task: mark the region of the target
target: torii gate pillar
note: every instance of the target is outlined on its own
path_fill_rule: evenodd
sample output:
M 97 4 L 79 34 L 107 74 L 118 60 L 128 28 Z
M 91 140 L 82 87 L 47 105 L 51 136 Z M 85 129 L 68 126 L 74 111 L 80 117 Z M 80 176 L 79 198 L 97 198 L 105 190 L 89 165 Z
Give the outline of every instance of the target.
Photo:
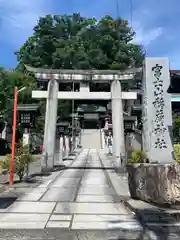
M 51 79 L 48 83 L 48 96 L 46 102 L 46 112 L 45 123 L 44 138 L 44 142 L 43 146 L 44 146 L 43 152 L 42 165 L 42 171 L 45 170 L 52 170 L 54 166 L 55 148 L 56 128 L 57 115 L 58 95 L 59 85 L 57 81 L 53 79 Z
M 122 96 L 121 85 L 120 81 L 116 80 L 113 80 L 111 84 L 111 88 L 112 106 L 112 116 L 113 136 L 113 154 L 115 157 L 115 163 L 117 168 L 122 167 L 123 162 L 124 164 L 125 156 L 125 150 L 124 131 L 123 111 L 122 104 Z

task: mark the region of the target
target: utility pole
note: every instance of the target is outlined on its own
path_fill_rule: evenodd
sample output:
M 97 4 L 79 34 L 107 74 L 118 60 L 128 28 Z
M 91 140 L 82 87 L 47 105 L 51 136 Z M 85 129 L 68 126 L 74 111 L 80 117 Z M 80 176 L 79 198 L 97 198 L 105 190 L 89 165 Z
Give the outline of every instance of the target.
M 22 87 L 22 88 L 18 90 L 18 89 L 16 86 L 14 89 L 14 100 L 13 117 L 13 127 L 12 144 L 12 155 L 10 165 L 10 169 L 9 184 L 11 185 L 13 184 L 14 176 L 14 170 L 15 154 L 15 150 L 16 136 L 17 120 L 17 110 L 18 98 L 18 94 L 23 91 L 26 90 L 26 87 Z

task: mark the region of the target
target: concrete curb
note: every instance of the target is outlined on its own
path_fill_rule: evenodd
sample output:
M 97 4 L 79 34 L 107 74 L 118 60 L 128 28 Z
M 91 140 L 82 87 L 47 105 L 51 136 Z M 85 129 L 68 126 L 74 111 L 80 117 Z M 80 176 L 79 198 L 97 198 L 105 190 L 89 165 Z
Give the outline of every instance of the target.
M 105 168 L 105 166 L 102 160 L 101 159 L 100 155 L 99 157 L 100 161 L 103 166 L 105 175 L 107 179 L 110 186 L 112 187 L 115 194 L 114 198 L 116 199 L 114 199 L 116 203 L 117 201 L 118 203 L 119 197 L 115 188 L 107 171 Z
M 127 197 L 123 192 L 122 194 L 119 190 L 119 189 L 110 175 L 111 174 L 107 171 L 110 170 L 105 168 L 107 168 L 104 163 L 102 159 L 101 160 L 101 156 L 99 156 L 100 160 L 105 172 L 106 176 L 108 180 L 108 181 L 112 187 L 115 193 L 116 193 L 115 196 L 115 200 L 116 202 L 120 202 L 124 203 L 125 199 L 129 199 L 130 197 L 129 195 L 128 197 L 129 193 L 128 191 L 127 193 Z M 112 170 L 113 174 L 115 174 L 118 176 L 116 177 L 120 177 L 118 175 L 113 164 L 110 164 L 112 165 L 108 167 L 113 169 Z M 123 184 L 125 187 L 126 183 L 124 181 Z M 121 183 L 122 185 L 122 182 L 119 182 L 118 187 Z
M 132 212 L 137 213 L 137 209 L 132 206 L 128 201 L 129 200 L 125 200 L 124 203 L 126 206 L 127 207 L 132 211 Z

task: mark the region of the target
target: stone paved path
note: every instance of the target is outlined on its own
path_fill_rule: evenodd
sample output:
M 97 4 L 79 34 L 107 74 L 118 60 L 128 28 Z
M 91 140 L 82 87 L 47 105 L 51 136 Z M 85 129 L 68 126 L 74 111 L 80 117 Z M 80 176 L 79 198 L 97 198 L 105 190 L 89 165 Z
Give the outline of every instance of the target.
M 11 192 L 12 196 L 18 197 L 16 201 L 8 207 L 1 207 L 0 212 L 0 229 L 60 229 L 83 230 L 96 230 L 129 229 L 133 228 L 138 231 L 141 227 L 130 213 L 126 209 L 123 204 L 119 202 L 115 202 L 116 193 L 108 182 L 98 154 L 95 150 L 84 149 L 78 157 L 68 169 L 63 172 L 57 174 L 53 180 L 48 178 L 41 184 L 34 188 L 26 189 L 19 188 Z
M 12 200 L 15 196 L 17 198 L 15 202 L 11 204 L 0 204 L 0 239 L 19 240 L 37 240 L 45 239 L 50 240 L 69 239 L 67 240 L 104 239 L 118 240 L 125 239 L 166 239 L 164 238 L 157 238 L 156 234 L 150 233 L 139 224 L 133 213 L 129 211 L 121 201 L 120 196 L 120 192 L 124 195 L 127 190 L 124 186 L 122 192 L 117 183 L 115 187 L 113 187 L 107 176 L 107 172 L 115 182 L 115 174 L 109 161 L 105 161 L 101 152 L 99 155 L 96 150 L 84 149 L 69 168 L 60 172 L 54 172 L 52 176 L 48 177 L 41 183 L 35 187 L 29 188 L 18 188 L 7 194 L 11 194 Z M 0 202 L 4 196 L 1 194 Z M 177 239 L 175 238 L 166 238 L 169 239 Z

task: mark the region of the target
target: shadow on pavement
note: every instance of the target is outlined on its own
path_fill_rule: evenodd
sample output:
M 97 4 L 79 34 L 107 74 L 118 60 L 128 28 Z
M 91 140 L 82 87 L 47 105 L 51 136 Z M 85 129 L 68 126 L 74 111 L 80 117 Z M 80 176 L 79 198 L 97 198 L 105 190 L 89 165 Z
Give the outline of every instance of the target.
M 48 172 L 36 172 L 38 173 L 34 173 L 29 176 L 32 177 L 44 177 L 49 176 L 52 174 Z
M 80 166 L 76 167 L 70 166 L 72 167 L 65 167 L 65 169 L 78 169 L 76 170 L 80 169 L 78 170 L 84 169 L 82 170 L 87 169 L 102 170 L 114 170 L 114 168 L 112 167 L 89 167 L 85 166 L 81 167 Z
M 122 240 L 128 239 L 139 240 L 176 240 L 180 239 L 180 227 L 175 227 L 176 221 L 176 217 L 173 219 L 169 219 L 169 215 L 168 214 L 160 213 L 162 214 L 160 217 L 159 212 L 155 211 L 153 212 L 146 209 L 145 211 L 143 210 L 134 216 L 134 220 L 138 220 L 136 221 L 141 225 L 139 226 L 134 221 L 134 225 L 132 220 L 126 221 L 111 221 L 108 223 L 113 225 L 112 230 L 108 229 L 111 232 L 118 231 L 118 236 L 114 238 L 109 237 L 108 239 L 111 240 L 111 239 Z M 159 215 L 161 222 L 157 221 Z M 146 218 L 142 218 L 143 214 L 145 214 Z M 166 224 L 164 227 L 163 224 Z
M 175 239 L 180 239 L 180 221 L 179 223 L 180 216 L 180 212 L 177 212 L 176 209 L 165 209 L 160 208 L 156 209 L 149 208 L 149 209 L 136 210 L 132 210 L 135 212 L 135 216 L 138 221 L 141 225 L 143 229 L 140 240 L 141 239 L 143 239 L 143 234 L 147 233 L 148 231 L 151 236 L 152 237 L 148 239 L 164 240 Z
M 1 197 L 0 200 L 0 209 L 6 209 L 7 208 L 14 203 L 17 199 L 17 197 Z
M 55 172 L 67 169 L 68 168 L 64 165 L 55 165 L 52 171 L 53 172 Z

